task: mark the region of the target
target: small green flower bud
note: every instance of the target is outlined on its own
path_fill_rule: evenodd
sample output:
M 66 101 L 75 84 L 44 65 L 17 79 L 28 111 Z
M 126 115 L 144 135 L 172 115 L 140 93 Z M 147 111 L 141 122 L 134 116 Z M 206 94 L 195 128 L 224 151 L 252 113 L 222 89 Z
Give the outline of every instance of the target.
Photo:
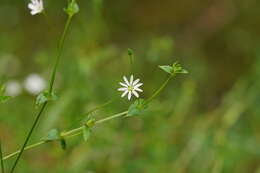
M 75 0 L 72 0 L 68 5 L 68 7 L 63 10 L 71 17 L 77 13 L 79 12 L 79 7 Z
M 90 128 L 94 126 L 96 121 L 94 118 L 89 119 L 86 123 L 86 127 L 87 126 Z

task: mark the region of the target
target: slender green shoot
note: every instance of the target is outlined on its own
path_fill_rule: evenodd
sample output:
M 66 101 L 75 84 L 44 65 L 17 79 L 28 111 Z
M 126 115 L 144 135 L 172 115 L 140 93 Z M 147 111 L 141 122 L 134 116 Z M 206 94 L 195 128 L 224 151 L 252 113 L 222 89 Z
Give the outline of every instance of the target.
M 59 63 L 63 48 L 66 34 L 68 29 L 71 22 L 72 16 L 69 15 L 63 32 L 61 38 L 59 42 L 58 49 L 58 53 L 55 64 L 53 70 L 50 82 L 49 89 L 49 93 L 51 94 L 53 90 L 53 87 L 57 71 L 57 68 Z M 29 132 L 23 145 L 22 146 L 20 151 L 12 167 L 11 172 L 12 173 L 13 173 L 16 167 L 18 162 L 20 159 L 27 144 L 35 128 L 38 123 L 39 120 L 47 105 L 48 101 L 46 101 L 42 106 L 36 117 L 36 118 Z
M 0 142 L 0 155 L 1 165 L 1 169 L 2 173 L 5 173 L 5 171 L 3 159 L 2 146 L 1 140 Z
M 66 132 L 62 132 L 60 136 L 63 138 L 68 138 L 80 135 L 82 133 L 82 129 L 86 126 L 84 125 L 79 127 Z M 101 119 L 95 122 L 95 125 L 100 124 L 113 119 L 125 116 L 128 112 L 129 111 L 123 111 L 125 112 L 118 113 L 110 116 L 103 119 Z M 39 146 L 43 144 L 48 143 L 48 141 L 44 140 L 43 140 L 28 146 L 24 148 L 24 152 L 25 150 L 29 150 Z M 4 157 L 3 156 L 3 160 L 6 160 L 13 157 L 14 156 L 22 152 L 20 151 L 22 150 L 18 150 Z
M 171 74 L 166 80 L 161 86 L 161 87 L 156 90 L 153 95 L 146 100 L 146 104 L 147 104 L 158 95 L 160 94 L 160 93 L 166 86 L 170 80 L 170 78 L 171 80 L 173 76 Z

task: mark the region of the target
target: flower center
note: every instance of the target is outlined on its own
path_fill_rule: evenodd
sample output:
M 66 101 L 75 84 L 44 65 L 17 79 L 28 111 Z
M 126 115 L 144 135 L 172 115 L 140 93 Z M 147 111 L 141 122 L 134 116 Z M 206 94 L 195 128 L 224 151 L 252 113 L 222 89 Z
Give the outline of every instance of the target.
M 128 87 L 128 91 L 133 91 L 134 89 L 135 88 L 131 85 L 129 86 Z

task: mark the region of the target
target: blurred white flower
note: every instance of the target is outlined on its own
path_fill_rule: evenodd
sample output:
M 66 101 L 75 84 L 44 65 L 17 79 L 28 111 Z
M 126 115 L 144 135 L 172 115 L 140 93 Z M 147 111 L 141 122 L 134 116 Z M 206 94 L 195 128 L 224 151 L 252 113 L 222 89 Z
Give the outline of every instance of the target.
M 30 93 L 35 95 L 38 94 L 46 88 L 46 82 L 40 75 L 36 74 L 31 74 L 25 79 L 24 84 L 24 88 Z
M 10 96 L 14 97 L 19 95 L 20 93 L 21 95 L 22 88 L 19 82 L 18 82 L 14 80 L 7 82 L 6 85 L 5 91 L 8 96 Z
M 134 95 L 138 98 L 139 96 L 138 92 L 143 92 L 143 90 L 139 88 L 139 87 L 143 85 L 143 83 L 139 83 L 140 79 L 136 79 L 135 81 L 133 75 L 131 75 L 129 82 L 125 76 L 123 77 L 124 81 L 124 82 L 125 83 L 121 82 L 119 84 L 124 87 L 122 87 L 118 89 L 118 91 L 122 91 L 124 93 L 120 96 L 123 97 L 128 94 L 128 100 L 130 100 L 133 94 Z
M 44 10 L 43 3 L 43 1 L 41 0 L 31 0 L 31 3 L 28 4 L 28 7 L 31 11 L 31 15 L 34 15 L 40 13 Z

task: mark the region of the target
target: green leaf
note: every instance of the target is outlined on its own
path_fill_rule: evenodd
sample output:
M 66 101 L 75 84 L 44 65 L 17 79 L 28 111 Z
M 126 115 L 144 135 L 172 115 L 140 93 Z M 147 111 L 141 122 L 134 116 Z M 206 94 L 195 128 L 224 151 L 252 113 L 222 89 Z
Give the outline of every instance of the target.
M 5 93 L 5 86 L 3 84 L 0 88 L 0 96 L 3 96 Z
M 0 102 L 3 103 L 7 101 L 12 97 L 10 96 L 0 96 Z
M 48 101 L 52 101 L 57 100 L 58 97 L 57 96 L 53 91 L 51 94 L 47 91 L 45 91 L 41 93 L 37 96 L 36 101 L 36 106 L 38 106 Z
M 166 72 L 172 75 L 173 76 L 177 74 L 187 74 L 188 72 L 187 70 L 182 67 L 180 63 L 176 62 L 171 66 L 167 65 L 158 66 L 160 67 L 158 68 L 160 68 Z
M 60 140 L 61 138 L 59 130 L 55 129 L 53 129 L 49 131 L 48 135 L 44 138 L 43 139 L 43 140 L 48 142 L 53 141 Z
M 144 112 L 144 111 L 148 106 L 144 99 L 140 99 L 136 100 L 133 104 L 131 104 L 128 110 L 128 115 L 126 116 L 134 116 L 139 115 Z
M 44 141 L 49 142 L 55 141 L 59 141 L 61 147 L 64 151 L 67 147 L 67 146 L 65 138 L 61 137 L 60 132 L 58 129 L 51 129 L 48 134 L 45 138 L 43 138 Z
M 90 118 L 89 116 L 89 118 L 85 124 L 83 128 L 83 137 L 85 141 L 87 141 L 89 137 L 91 132 L 91 128 L 95 125 L 95 121 L 96 122 L 94 118 Z
M 5 93 L 5 87 L 3 84 L 0 88 L 0 103 L 3 103 L 7 101 L 12 97 L 10 96 L 6 96 Z
M 181 66 L 182 65 L 177 62 L 176 62 L 172 65 L 173 71 L 176 75 L 177 73 L 182 74 L 186 74 L 189 72 Z
M 66 140 L 63 138 L 61 138 L 60 141 L 61 148 L 64 150 L 66 150 L 67 146 Z
M 166 72 L 166 73 L 173 74 L 173 67 L 168 65 L 163 65 L 158 67 L 160 68 Z
M 42 92 L 44 93 L 40 93 L 36 98 L 36 105 L 38 106 L 48 101 L 48 99 L 46 95 L 46 93 Z
M 83 129 L 83 137 L 85 141 L 87 141 L 90 135 L 91 131 L 91 130 L 86 124 Z
M 79 12 L 79 7 L 75 0 L 72 0 L 68 5 L 68 7 L 63 10 L 71 17 L 77 13 Z

